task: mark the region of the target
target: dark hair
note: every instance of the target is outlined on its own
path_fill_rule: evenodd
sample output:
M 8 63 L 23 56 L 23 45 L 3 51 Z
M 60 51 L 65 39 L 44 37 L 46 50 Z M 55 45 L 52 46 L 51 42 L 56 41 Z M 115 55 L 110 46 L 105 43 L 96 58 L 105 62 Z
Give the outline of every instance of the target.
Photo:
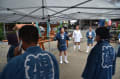
M 80 25 L 76 25 L 76 27 L 78 26 Z
M 22 27 L 19 31 L 19 37 L 24 41 L 29 44 L 32 43 L 36 43 L 37 44 L 39 37 L 38 33 L 38 29 L 32 25 L 26 25 Z
M 89 28 L 92 28 L 92 26 L 89 26 Z
M 110 39 L 110 35 L 109 30 L 105 27 L 100 27 L 96 29 L 96 35 L 99 35 L 101 39 L 108 39 L 109 40 Z
M 62 27 L 58 30 L 62 31 L 60 30 L 65 28 L 63 27 Z

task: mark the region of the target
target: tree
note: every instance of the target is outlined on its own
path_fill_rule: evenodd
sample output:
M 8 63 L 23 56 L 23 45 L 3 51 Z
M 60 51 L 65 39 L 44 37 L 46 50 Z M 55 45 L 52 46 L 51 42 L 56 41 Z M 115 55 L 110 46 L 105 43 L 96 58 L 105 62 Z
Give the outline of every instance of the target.
M 118 24 L 118 30 L 120 30 L 120 24 Z
M 3 23 L 0 23 L 0 41 L 3 40 L 4 37 L 3 32 Z

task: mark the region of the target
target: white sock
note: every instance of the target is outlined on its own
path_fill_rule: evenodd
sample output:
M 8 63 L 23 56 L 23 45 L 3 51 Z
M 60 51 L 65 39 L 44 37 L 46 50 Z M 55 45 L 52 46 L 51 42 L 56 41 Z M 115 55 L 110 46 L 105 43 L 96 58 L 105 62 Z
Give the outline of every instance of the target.
M 67 61 L 67 56 L 64 56 L 64 60 Z
M 62 56 L 60 56 L 60 61 L 62 61 Z
M 80 49 L 80 45 L 78 45 L 79 51 Z
M 87 46 L 87 51 L 89 51 L 89 46 Z
M 90 47 L 93 48 L 94 48 L 94 46 Z
M 76 45 L 74 45 L 74 52 L 76 49 Z

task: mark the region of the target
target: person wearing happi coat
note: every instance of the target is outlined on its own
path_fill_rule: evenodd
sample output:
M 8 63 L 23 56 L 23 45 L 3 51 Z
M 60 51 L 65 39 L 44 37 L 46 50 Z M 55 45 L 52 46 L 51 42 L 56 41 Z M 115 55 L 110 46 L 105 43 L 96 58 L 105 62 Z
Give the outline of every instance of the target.
M 95 33 L 93 29 L 92 31 L 92 27 L 89 27 L 89 29 L 87 33 L 86 32 L 87 44 L 87 49 L 86 51 L 88 54 L 90 46 L 91 45 L 93 49 L 93 45 L 96 34 Z
M 56 59 L 54 55 L 49 52 L 43 50 L 38 46 L 37 45 L 38 40 L 39 38 L 38 29 L 32 25 L 26 25 L 22 27 L 19 31 L 19 40 L 22 41 L 22 48 L 25 52 L 22 54 L 18 56 L 17 56 L 10 60 L 3 70 L 0 74 L 0 79 L 59 79 L 59 67 Z M 15 50 L 15 52 L 20 52 L 19 49 L 19 47 L 16 47 Z
M 99 27 L 101 28 L 97 28 L 96 31 L 96 39 L 97 43 L 93 49 L 91 51 L 88 57 L 86 65 L 84 70 L 82 74 L 82 78 L 85 79 L 112 79 L 112 77 L 115 73 L 116 59 L 116 54 L 114 48 L 110 45 L 109 41 L 110 35 L 109 30 L 105 27 Z
M 69 40 L 69 38 L 67 34 L 65 32 L 63 26 L 61 29 L 60 27 L 60 32 L 58 33 L 57 34 L 54 39 L 55 40 L 57 40 L 57 46 L 59 51 L 60 63 L 61 65 L 63 62 L 62 53 L 64 53 L 64 61 L 66 64 L 70 62 L 68 61 L 67 56 L 67 45 L 66 40 Z

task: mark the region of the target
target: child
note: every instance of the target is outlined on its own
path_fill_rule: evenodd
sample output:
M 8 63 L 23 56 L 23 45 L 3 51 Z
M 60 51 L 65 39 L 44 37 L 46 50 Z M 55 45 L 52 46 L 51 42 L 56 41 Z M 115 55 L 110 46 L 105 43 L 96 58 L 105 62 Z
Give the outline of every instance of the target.
M 64 57 L 64 61 L 65 63 L 69 63 L 67 59 L 67 51 L 66 53 L 67 47 L 66 40 L 69 40 L 69 38 L 66 33 L 65 34 L 64 28 L 61 28 L 59 33 L 56 35 L 55 39 L 58 40 L 58 44 L 57 44 L 59 52 L 61 53 L 59 53 L 60 59 L 60 64 L 64 63 L 63 62 L 62 57 L 62 53 L 63 51 L 65 56 Z
M 80 51 L 80 43 L 82 36 L 81 32 L 79 28 L 79 25 L 77 25 L 76 28 L 77 29 L 73 31 L 73 35 L 72 38 L 73 36 L 74 46 L 74 52 L 76 49 L 77 44 Z
M 86 33 L 87 41 L 87 50 L 86 51 L 88 54 L 89 50 L 89 46 L 91 45 L 93 49 L 93 44 L 95 36 L 95 33 L 92 29 L 92 27 L 89 27 L 89 31 Z
M 92 48 L 91 52 L 88 57 L 86 66 L 84 71 L 82 75 L 83 79 L 112 79 L 112 75 L 116 74 L 115 73 L 115 70 L 116 56 L 114 48 L 109 44 L 109 40 L 110 36 L 109 30 L 105 27 L 101 27 L 97 29 L 96 32 L 96 39 L 97 43 L 93 49 Z

